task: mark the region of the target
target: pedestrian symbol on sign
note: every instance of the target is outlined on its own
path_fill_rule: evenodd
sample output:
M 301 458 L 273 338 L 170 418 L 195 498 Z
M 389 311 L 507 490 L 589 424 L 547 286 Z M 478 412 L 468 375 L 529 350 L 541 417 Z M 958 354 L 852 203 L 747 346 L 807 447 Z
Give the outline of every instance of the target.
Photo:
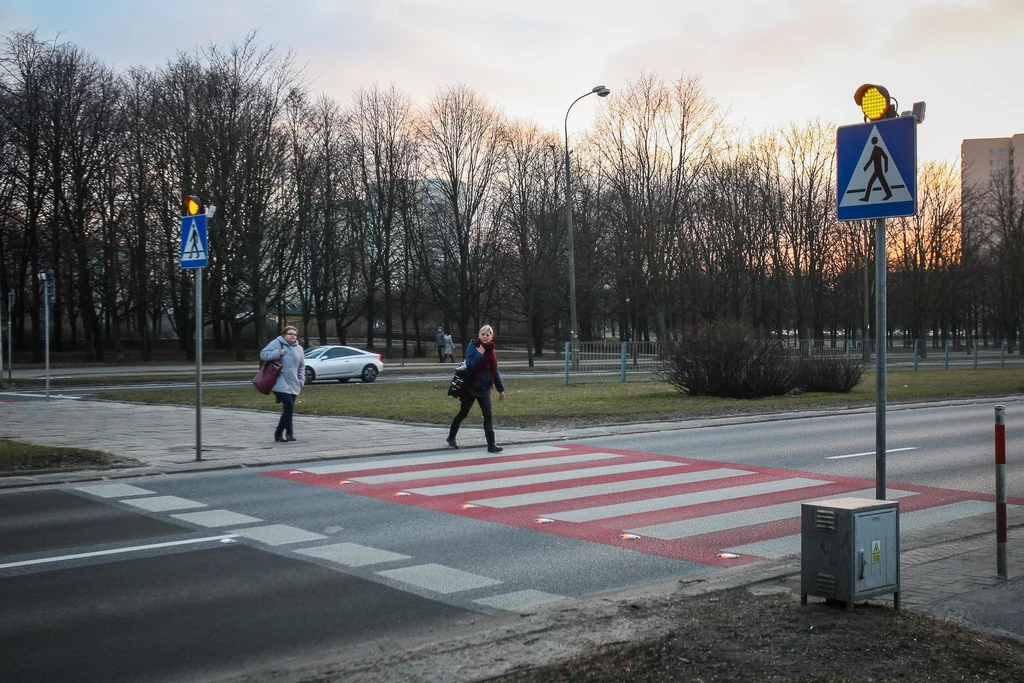
M 196 222 L 193 218 L 189 231 L 184 250 L 184 259 L 188 261 L 199 260 L 206 260 L 207 256 L 204 246 L 200 237 Z
M 875 125 L 872 130 L 860 156 L 858 163 L 849 181 L 839 204 L 840 208 L 862 204 L 879 204 L 885 202 L 912 202 L 913 198 L 904 181 L 896 164 L 890 162 L 891 157 L 884 140 Z

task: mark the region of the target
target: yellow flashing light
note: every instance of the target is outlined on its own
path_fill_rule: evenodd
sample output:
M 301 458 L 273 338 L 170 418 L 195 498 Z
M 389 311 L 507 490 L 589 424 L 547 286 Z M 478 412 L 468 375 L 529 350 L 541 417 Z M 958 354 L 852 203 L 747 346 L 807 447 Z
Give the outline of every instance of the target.
M 889 92 L 885 87 L 872 84 L 864 84 L 857 89 L 854 97 L 855 101 L 861 108 L 864 115 L 868 120 L 875 121 L 885 118 L 891 118 L 895 116 L 895 111 L 892 107 Z
M 186 215 L 193 216 L 200 214 L 205 210 L 199 198 L 195 196 L 186 196 L 184 200 Z

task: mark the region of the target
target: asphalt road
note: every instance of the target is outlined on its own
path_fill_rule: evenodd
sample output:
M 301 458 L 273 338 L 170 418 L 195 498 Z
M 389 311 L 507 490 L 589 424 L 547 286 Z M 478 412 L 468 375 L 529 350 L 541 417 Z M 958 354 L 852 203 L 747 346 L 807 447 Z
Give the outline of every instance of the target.
M 515 447 L 496 457 L 477 449 L 131 479 L 0 493 L 0 641 L 4 643 L 0 680 L 64 681 L 72 670 L 82 680 L 206 680 L 248 669 L 268 670 L 294 660 L 341 660 L 366 647 L 386 648 L 392 638 L 422 638 L 441 629 L 487 623 L 492 616 L 530 612 L 566 599 L 674 578 L 691 579 L 725 567 L 762 562 L 799 552 L 799 501 L 854 495 L 874 497 L 873 414 L 865 413 L 608 437 L 580 443 Z M 992 403 L 980 402 L 890 412 L 890 495 L 899 499 L 904 540 L 921 531 L 992 513 Z M 1011 473 L 1007 488 L 1012 502 L 1024 505 L 1024 480 Z M 1006 402 L 1009 425 L 1024 406 L 1017 400 Z M 1008 443 L 1020 443 L 1009 426 Z

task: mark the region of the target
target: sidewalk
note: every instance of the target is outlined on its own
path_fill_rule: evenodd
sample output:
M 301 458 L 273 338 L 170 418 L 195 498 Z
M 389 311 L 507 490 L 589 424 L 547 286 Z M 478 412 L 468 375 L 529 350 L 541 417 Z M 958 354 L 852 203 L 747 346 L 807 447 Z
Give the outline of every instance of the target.
M 203 460 L 195 461 L 195 410 L 189 407 L 65 400 L 3 404 L 0 437 L 41 445 L 72 446 L 98 450 L 139 460 L 143 467 L 89 472 L 46 472 L 0 476 L 0 489 L 232 467 L 277 465 L 282 463 L 437 450 L 443 447 L 447 428 L 430 425 L 411 425 L 371 419 L 295 416 L 297 443 L 274 443 L 272 438 L 277 412 L 204 407 L 202 428 Z M 1008 581 L 997 578 L 994 520 L 984 515 L 901 538 L 901 607 L 960 622 L 1024 642 L 1024 527 L 1024 510 L 1009 506 Z M 608 426 L 550 432 L 497 428 L 499 444 L 516 444 L 578 440 L 604 435 L 690 428 L 719 421 L 706 418 L 686 423 Z M 719 581 L 750 583 L 799 574 L 799 556 L 777 562 L 756 563 L 742 572 L 724 571 Z M 459 440 L 462 447 L 481 447 L 486 444 L 478 424 L 460 431 Z M 793 417 L 776 415 L 725 419 L 750 422 Z M 872 600 L 891 604 L 891 595 Z

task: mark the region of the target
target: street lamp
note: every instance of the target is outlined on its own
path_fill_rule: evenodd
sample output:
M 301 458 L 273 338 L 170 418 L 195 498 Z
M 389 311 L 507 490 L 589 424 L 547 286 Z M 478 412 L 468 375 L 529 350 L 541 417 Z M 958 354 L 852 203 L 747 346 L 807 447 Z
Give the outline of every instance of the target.
M 565 142 L 565 171 L 566 177 L 565 194 L 568 246 L 569 291 L 570 307 L 570 343 L 572 366 L 574 370 L 579 370 L 578 347 L 578 331 L 576 307 L 574 256 L 574 243 L 572 219 L 572 200 L 570 158 L 567 123 L 569 113 L 576 102 L 591 94 L 596 94 L 600 97 L 607 97 L 611 91 L 603 85 L 597 85 L 588 92 L 575 99 L 569 106 L 566 113 L 564 122 Z

